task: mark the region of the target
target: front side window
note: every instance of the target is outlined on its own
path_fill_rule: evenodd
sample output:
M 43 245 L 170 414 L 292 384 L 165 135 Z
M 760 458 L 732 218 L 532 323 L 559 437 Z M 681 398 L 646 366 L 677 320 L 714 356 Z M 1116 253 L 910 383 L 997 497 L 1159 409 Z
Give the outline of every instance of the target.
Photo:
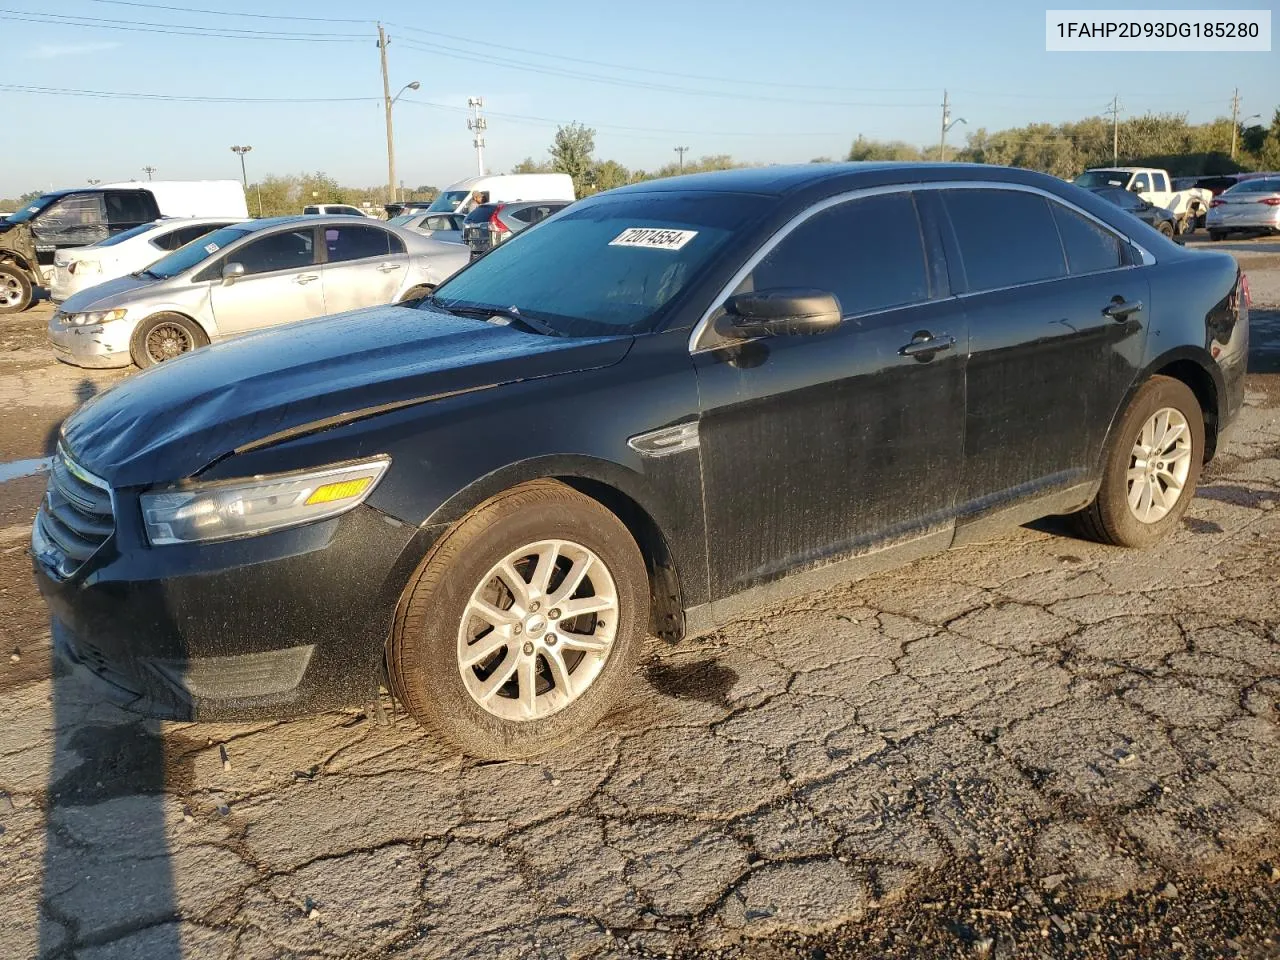
M 659 327 L 663 310 L 698 276 L 739 231 L 749 228 L 773 202 L 753 195 L 671 192 L 603 196 L 570 208 L 534 230 L 523 231 L 441 285 L 423 308 L 500 309 L 532 317 L 565 336 L 598 336 L 647 332 Z
M 943 190 L 944 201 L 957 240 L 970 292 L 978 292 L 1063 277 L 1067 271 L 1062 245 L 1048 200 L 1039 195 L 1023 191 L 992 189 Z
M 105 222 L 105 208 L 101 193 L 70 194 L 62 197 L 41 212 L 36 225 L 41 229 L 58 230 L 101 225 Z
M 457 210 L 470 195 L 470 191 L 446 191 L 437 197 L 428 208 L 428 212 L 434 213 L 438 212 L 451 213 Z
M 310 227 L 295 230 L 272 234 L 252 241 L 228 255 L 228 262 L 237 262 L 243 264 L 246 276 L 281 271 L 302 269 L 315 264 L 314 233 Z
M 304 207 L 303 215 L 317 215 L 321 212 L 319 207 L 314 205 L 309 205 Z
M 343 225 L 324 228 L 327 262 L 334 263 L 388 256 L 392 249 L 390 241 L 392 237 L 388 232 L 375 227 L 359 225 Z
M 1050 206 L 1061 236 L 1062 244 L 1066 254 L 1069 272 L 1073 275 L 1093 273 L 1117 268 L 1123 264 L 1120 242 L 1116 236 L 1088 219 L 1060 204 L 1051 202 Z
M 874 196 L 845 202 L 815 214 L 790 232 L 759 262 L 737 292 L 790 287 L 810 288 L 835 294 L 845 317 L 928 300 L 929 294 L 928 274 L 919 220 L 911 194 L 905 192 Z
M 1151 190 L 1151 187 L 1148 175 L 1145 173 L 1138 173 L 1134 178 L 1130 188 L 1134 192 L 1147 192 Z

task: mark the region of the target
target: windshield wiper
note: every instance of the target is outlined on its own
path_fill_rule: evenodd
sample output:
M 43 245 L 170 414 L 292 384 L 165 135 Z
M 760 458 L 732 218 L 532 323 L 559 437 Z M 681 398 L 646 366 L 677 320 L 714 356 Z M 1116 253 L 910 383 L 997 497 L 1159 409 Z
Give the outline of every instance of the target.
M 559 330 L 544 322 L 522 314 L 514 307 L 507 308 L 483 306 L 472 306 L 452 304 L 447 305 L 442 301 L 433 296 L 428 299 L 428 303 L 450 313 L 487 319 L 494 317 L 501 317 L 524 326 L 535 333 L 551 336 L 562 336 Z

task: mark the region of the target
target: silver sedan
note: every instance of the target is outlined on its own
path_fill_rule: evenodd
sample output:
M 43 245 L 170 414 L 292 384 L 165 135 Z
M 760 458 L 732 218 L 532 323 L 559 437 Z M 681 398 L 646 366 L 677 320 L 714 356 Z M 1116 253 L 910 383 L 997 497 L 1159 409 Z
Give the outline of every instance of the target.
M 1220 240 L 1233 232 L 1280 232 L 1280 175 L 1243 180 L 1212 200 L 1205 224 L 1213 240 Z
M 150 366 L 213 342 L 252 330 L 356 309 L 421 298 L 468 262 L 467 247 L 437 241 L 409 231 L 350 216 L 297 216 L 244 222 L 213 232 L 173 252 L 144 270 L 79 292 L 63 302 L 49 324 L 48 337 L 59 359 L 84 367 Z

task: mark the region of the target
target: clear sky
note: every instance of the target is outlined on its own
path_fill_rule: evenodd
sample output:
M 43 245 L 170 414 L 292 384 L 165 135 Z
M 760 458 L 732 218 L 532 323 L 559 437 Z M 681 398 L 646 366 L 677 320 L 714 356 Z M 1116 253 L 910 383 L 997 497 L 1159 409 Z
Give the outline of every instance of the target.
M 392 91 L 415 79 L 422 84 L 395 107 L 398 177 L 407 185 L 444 185 L 475 172 L 475 158 L 466 124 L 466 97 L 483 95 L 489 120 L 486 168 L 502 173 L 528 154 L 542 159 L 558 122 L 580 121 L 597 128 L 597 155 L 634 167 L 655 168 L 675 158 L 674 146 L 688 146 L 691 157 L 726 152 L 743 161 L 783 162 L 842 156 L 856 135 L 931 144 L 937 140 L 943 87 L 970 130 L 1097 116 L 1118 92 L 1125 114 L 1185 111 L 1193 122 L 1229 114 L 1232 88 L 1240 87 L 1242 117 L 1259 112 L 1267 121 L 1280 100 L 1280 53 L 1072 54 L 1044 52 L 1044 4 L 999 0 L 983 4 L 936 0 L 861 3 L 854 0 L 650 0 L 614 4 L 540 0 L 431 4 L 394 0 L 260 0 L 0 0 L 0 101 L 5 119 L 0 140 L 0 196 L 98 179 L 140 179 L 147 164 L 166 180 L 240 175 L 231 144 L 250 144 L 249 175 L 322 170 L 348 185 L 385 183 L 386 157 L 375 19 L 388 23 Z M 182 97 L 229 98 L 369 98 L 344 102 L 223 103 L 101 98 L 15 91 L 14 85 Z M 1251 5 L 1165 2 L 1151 7 L 1230 8 Z M 948 142 L 962 143 L 966 127 L 958 126 Z M 209 32 L 259 31 L 227 38 Z

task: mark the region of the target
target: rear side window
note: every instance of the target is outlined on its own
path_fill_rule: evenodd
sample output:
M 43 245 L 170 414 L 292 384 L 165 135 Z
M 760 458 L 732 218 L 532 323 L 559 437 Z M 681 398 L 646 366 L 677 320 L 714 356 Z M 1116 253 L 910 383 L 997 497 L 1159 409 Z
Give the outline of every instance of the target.
M 864 198 L 843 203 L 814 215 L 788 234 L 755 268 L 740 291 L 803 286 L 836 294 L 843 314 L 849 316 L 927 300 L 930 294 L 920 225 L 912 197 L 906 192 Z
M 228 256 L 229 261 L 241 263 L 245 269 L 245 274 L 249 275 L 307 267 L 314 263 L 314 232 L 310 227 L 271 235 L 250 242 Z
M 187 226 L 176 229 L 154 238 L 150 241 L 153 245 L 165 250 L 175 250 L 198 238 L 221 228 L 224 224 L 207 224 L 195 226 Z
M 317 206 L 311 205 L 304 207 L 303 213 L 306 215 L 315 215 L 320 213 L 320 210 Z
M 1123 264 L 1120 243 L 1116 236 L 1084 217 L 1058 203 L 1050 203 L 1066 255 L 1069 272 L 1073 275 L 1093 273 L 1117 268 Z
M 1151 174 L 1154 188 L 1157 192 L 1168 192 L 1168 187 L 1165 173 L 1158 172 Z
M 140 191 L 107 191 L 105 195 L 106 210 L 109 223 L 113 226 L 122 225 L 131 226 L 153 220 L 155 216 L 147 196 Z
M 374 227 L 359 225 L 343 225 L 334 227 L 328 227 L 324 230 L 328 262 L 333 263 L 380 257 L 384 257 L 392 252 L 392 240 L 402 247 L 397 239 L 386 231 Z
M 970 293 L 1063 277 L 1067 272 L 1062 244 L 1047 200 L 1039 195 L 1013 190 L 966 189 L 944 191 L 944 200 L 958 243 Z

